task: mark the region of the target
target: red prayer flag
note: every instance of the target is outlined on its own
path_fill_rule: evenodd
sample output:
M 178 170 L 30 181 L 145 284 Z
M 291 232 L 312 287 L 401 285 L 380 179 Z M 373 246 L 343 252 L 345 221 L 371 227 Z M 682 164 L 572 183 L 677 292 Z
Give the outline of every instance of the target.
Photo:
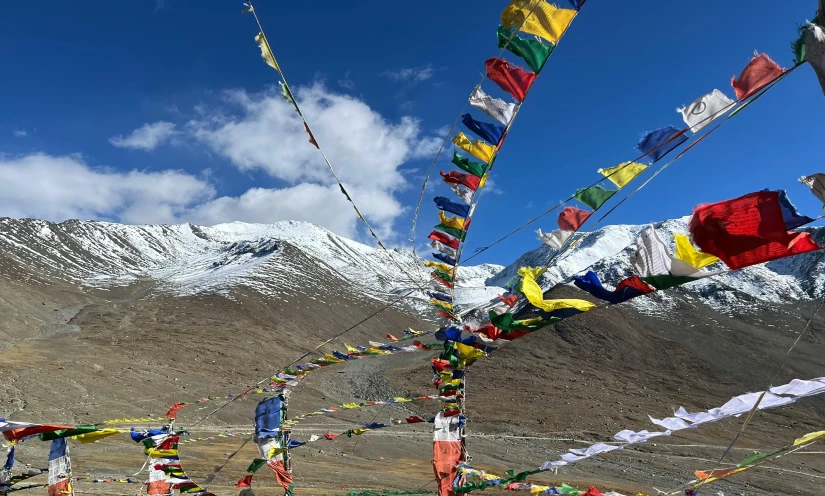
M 292 474 L 286 470 L 283 460 L 270 460 L 267 464 L 274 474 L 275 474 L 276 480 L 284 489 L 288 491 L 291 484 L 293 480 Z
M 415 423 L 420 423 L 425 422 L 427 421 L 419 416 L 411 416 L 406 419 L 406 422 L 410 424 Z
M 460 242 L 457 238 L 454 238 L 444 233 L 437 231 L 433 231 L 427 238 L 440 242 L 445 245 L 449 247 L 457 250 Z
M 742 72 L 738 79 L 732 76 L 731 84 L 739 101 L 746 99 L 783 74 L 784 70 L 766 54 L 755 55 Z
M 586 492 L 582 493 L 582 495 L 580 496 L 605 496 L 598 489 L 593 486 L 590 486 Z
M 308 134 L 309 138 L 309 142 L 315 146 L 316 148 L 320 149 L 319 146 L 306 122 L 304 124 L 306 133 Z
M 519 102 L 523 101 L 530 87 L 536 78 L 536 74 L 531 72 L 526 71 L 517 66 L 512 65 L 503 59 L 491 58 L 486 61 L 485 65 L 487 72 L 487 77 L 513 96 Z
M 331 440 L 339 436 L 341 434 L 337 434 L 325 433 L 324 435 L 325 439 L 330 440 Z
M 465 186 L 474 192 L 478 189 L 481 179 L 479 177 L 469 174 L 460 173 L 456 171 L 452 171 L 446 174 L 442 171 L 440 173 L 445 182 L 457 184 Z
M 171 419 L 175 419 L 178 412 L 183 408 L 191 404 L 177 402 L 170 407 L 165 416 L 166 418 Z
M 623 289 L 628 288 L 633 288 L 642 292 L 642 294 L 647 294 L 656 290 L 644 282 L 637 276 L 632 276 L 623 280 L 617 284 L 615 293 Z
M 438 313 L 443 317 L 448 319 L 453 320 L 456 318 L 455 315 L 451 314 L 441 310 L 438 310 Z
M 532 332 L 532 331 L 524 329 L 526 330 L 518 330 L 505 332 L 499 337 L 504 340 L 512 341 Z
M 39 424 L 32 426 L 4 431 L 3 435 L 7 440 L 12 441 L 18 440 L 32 435 L 66 429 L 74 429 L 74 426 L 58 425 Z
M 577 231 L 593 213 L 591 212 L 570 206 L 563 209 L 558 218 L 558 224 L 561 230 L 566 231 Z
M 253 476 L 254 475 L 250 474 L 241 479 L 236 483 L 235 487 L 240 488 L 247 488 L 251 487 Z
M 504 297 L 500 295 L 498 297 L 499 300 L 507 305 L 511 308 L 514 307 L 514 306 L 518 299 L 517 295 L 514 294 L 507 297 Z
M 760 191 L 735 199 L 697 207 L 689 224 L 689 229 L 695 244 L 704 252 L 717 256 L 732 270 L 821 249 L 813 240 L 809 232 L 798 233 L 788 232 L 782 213 L 778 191 Z
M 393 341 L 398 342 L 399 340 L 398 338 L 387 332 L 386 337 L 389 339 Z

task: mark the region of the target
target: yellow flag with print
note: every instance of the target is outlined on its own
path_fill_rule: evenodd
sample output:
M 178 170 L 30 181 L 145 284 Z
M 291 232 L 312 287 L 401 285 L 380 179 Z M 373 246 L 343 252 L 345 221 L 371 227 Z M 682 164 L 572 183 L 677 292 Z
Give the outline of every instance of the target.
M 577 13 L 575 10 L 558 8 L 543 0 L 513 0 L 502 13 L 501 22 L 506 27 L 513 27 L 521 31 L 541 37 L 556 45 Z
M 547 312 L 551 312 L 561 309 L 576 309 L 583 312 L 589 311 L 596 306 L 594 304 L 585 300 L 575 299 L 566 299 L 544 300 L 543 295 L 543 291 L 536 281 L 536 278 L 541 275 L 544 271 L 540 269 L 525 267 L 519 268 L 519 273 L 522 277 L 522 291 L 530 303 L 538 308 Z
M 456 342 L 455 345 L 457 351 L 460 359 L 470 361 L 474 361 L 484 356 L 484 352 L 482 350 L 475 348 L 471 346 Z
M 705 267 L 719 261 L 718 257 L 696 250 L 687 236 L 680 234 L 674 235 L 676 247 L 676 258 L 698 269 Z
M 621 189 L 629 183 L 642 172 L 647 169 L 647 165 L 636 163 L 627 162 L 616 166 L 604 169 L 598 169 L 599 172 Z
M 263 32 L 261 32 L 255 36 L 255 40 L 259 47 L 261 51 L 261 57 L 268 65 L 276 70 L 281 74 L 281 71 L 276 60 L 275 59 L 267 40 Z
M 491 162 L 495 154 L 495 147 L 486 143 L 478 141 L 471 142 L 467 136 L 463 132 L 459 132 L 453 139 L 452 141 L 456 146 L 462 150 L 487 163 Z

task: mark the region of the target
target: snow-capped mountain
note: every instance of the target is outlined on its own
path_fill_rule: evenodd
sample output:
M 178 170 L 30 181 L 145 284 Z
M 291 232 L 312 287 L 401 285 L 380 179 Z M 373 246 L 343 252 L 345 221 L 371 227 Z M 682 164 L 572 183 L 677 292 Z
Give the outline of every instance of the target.
M 825 250 L 822 250 L 725 273 L 712 278 L 695 281 L 675 290 L 631 300 L 631 304 L 643 310 L 661 308 L 674 293 L 698 297 L 701 301 L 718 309 L 749 305 L 756 301 L 777 303 L 825 296 Z M 573 248 L 559 255 L 557 250 L 544 244 L 524 254 L 511 264 L 486 281 L 488 285 L 503 287 L 516 276 L 519 266 L 543 266 L 552 260 L 551 266 L 539 282 L 545 290 L 566 280 L 571 276 L 591 270 L 598 274 L 604 285 L 613 285 L 633 274 L 629 260 L 635 240 L 648 225 L 613 225 L 580 235 L 580 240 Z M 675 249 L 674 234 L 686 234 L 690 216 L 654 223 L 657 234 L 670 245 L 671 254 Z M 825 245 L 825 228 L 821 227 L 806 228 L 820 245 Z M 726 270 L 724 264 L 717 262 L 706 270 Z
M 0 270 L 6 265 L 28 270 L 42 278 L 65 281 L 102 290 L 128 285 L 142 279 L 151 279 L 157 286 L 158 294 L 194 295 L 204 293 L 219 293 L 231 298 L 233 288 L 241 287 L 250 288 L 268 297 L 282 298 L 300 288 L 309 291 L 308 297 L 321 298 L 327 285 L 350 285 L 350 291 L 370 298 L 386 301 L 413 290 L 413 297 L 407 302 L 417 309 L 428 308 L 425 290 L 432 289 L 432 282 L 422 260 L 406 250 L 392 249 L 391 253 L 337 236 L 323 228 L 306 222 L 286 221 L 273 224 L 251 224 L 238 222 L 207 227 L 188 224 L 172 225 L 126 225 L 103 222 L 73 220 L 57 223 L 38 220 L 0 218 L 0 248 L 5 256 L 0 258 Z M 484 281 L 495 275 L 503 266 L 485 264 L 461 269 L 455 300 L 469 303 L 486 300 L 502 293 L 502 289 L 485 285 Z

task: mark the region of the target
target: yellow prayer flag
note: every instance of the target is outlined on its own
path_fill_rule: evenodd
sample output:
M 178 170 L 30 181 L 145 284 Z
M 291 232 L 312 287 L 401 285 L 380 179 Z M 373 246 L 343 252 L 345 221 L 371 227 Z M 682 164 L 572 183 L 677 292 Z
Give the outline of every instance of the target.
M 107 428 L 108 429 L 103 429 L 93 432 L 72 436 L 72 438 L 78 440 L 84 444 L 92 443 L 101 439 L 117 434 L 121 432 L 129 432 L 129 431 Z
M 356 403 L 349 403 L 341 405 L 342 408 L 347 409 L 355 409 L 359 408 L 359 405 Z
M 424 262 L 425 267 L 429 267 L 436 268 L 445 272 L 453 276 L 455 268 L 441 262 L 429 261 Z
M 268 459 L 272 459 L 278 455 L 285 453 L 287 450 L 284 448 L 278 448 L 274 446 L 272 446 L 269 451 L 268 454 Z
M 535 485 L 530 488 L 530 491 L 532 494 L 543 493 L 551 488 L 548 486 L 543 486 Z
M 261 51 L 261 56 L 264 61 L 271 67 L 281 73 L 281 71 L 278 65 L 270 48 L 267 40 L 263 32 L 261 32 L 255 36 L 255 40 L 259 47 Z
M 351 353 L 360 353 L 360 350 L 345 343 L 346 344 L 344 344 L 347 350 Z
M 530 303 L 540 309 L 549 312 L 561 309 L 567 309 L 571 308 L 584 312 L 588 311 L 596 306 L 592 303 L 584 300 L 576 299 L 566 299 L 544 300 L 542 290 L 535 279 L 537 274 L 543 273 L 543 270 L 527 267 L 519 268 L 519 275 L 523 276 L 522 283 L 522 291 Z
M 471 142 L 463 132 L 459 132 L 453 139 L 452 141 L 456 146 L 462 150 L 487 163 L 490 163 L 494 157 L 496 151 L 495 147 L 481 141 Z
M 352 434 L 355 435 L 361 435 L 366 432 L 370 430 L 371 429 L 352 429 Z
M 685 262 L 698 269 L 705 267 L 719 261 L 718 257 L 705 253 L 699 251 L 694 248 L 687 236 L 680 234 L 674 235 L 676 247 L 676 258 Z
M 339 363 L 344 361 L 343 359 L 339 359 L 333 355 L 331 354 L 325 354 L 323 358 L 328 361 Z
M 484 352 L 482 350 L 475 348 L 471 346 L 456 342 L 455 345 L 457 351 L 460 359 L 469 360 L 474 361 L 484 356 Z
M 598 169 L 599 172 L 621 189 L 629 183 L 642 172 L 647 169 L 647 166 L 639 163 L 625 162 L 625 163 L 612 167 L 604 169 Z
M 575 10 L 558 8 L 543 0 L 513 0 L 502 13 L 501 18 L 502 24 L 507 27 L 513 27 L 527 33 L 539 36 L 555 44 L 559 41 L 577 13 Z
M 419 335 L 423 334 L 422 332 L 414 330 L 415 329 L 409 328 L 407 329 L 411 335 Z
M 448 227 L 452 227 L 457 229 L 464 230 L 465 219 L 454 216 L 449 218 L 443 211 L 439 211 L 439 216 L 441 223 Z
M 825 436 L 825 431 L 819 431 L 815 432 L 811 432 L 795 440 L 793 445 L 794 447 L 814 441 L 819 439 Z
M 393 399 L 395 403 L 403 403 L 412 402 L 413 400 L 406 398 L 401 397 L 397 397 Z
M 449 303 L 434 299 L 429 300 L 429 304 L 435 306 L 442 307 L 446 309 L 451 310 L 453 309 L 453 305 Z
M 150 457 L 154 459 L 161 458 L 175 457 L 178 456 L 178 449 L 154 449 L 148 453 Z

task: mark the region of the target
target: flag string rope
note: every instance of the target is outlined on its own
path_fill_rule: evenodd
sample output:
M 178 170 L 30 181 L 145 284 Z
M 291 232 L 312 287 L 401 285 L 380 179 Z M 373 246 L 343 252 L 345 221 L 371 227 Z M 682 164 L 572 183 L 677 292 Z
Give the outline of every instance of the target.
M 309 124 L 300 109 L 298 113 L 306 128 L 311 139 L 310 143 L 316 146 L 329 170 L 335 179 L 342 193 L 353 207 L 358 217 L 364 224 L 373 238 L 374 238 L 395 266 L 405 275 L 409 278 L 410 282 L 420 290 L 424 291 L 420 285 L 421 278 L 416 279 L 405 270 L 398 262 L 384 244 L 358 208 L 355 202 L 347 191 L 327 156 L 324 152 L 311 130 Z M 262 40 L 270 54 L 274 54 L 263 29 L 261 22 L 253 5 L 252 0 L 245 0 L 249 7 L 248 12 L 252 13 L 262 35 Z M 293 96 L 285 76 L 276 62 L 277 71 L 280 75 L 283 82 L 284 86 L 289 94 Z M 297 102 L 293 98 L 293 102 L 296 108 L 299 109 Z

